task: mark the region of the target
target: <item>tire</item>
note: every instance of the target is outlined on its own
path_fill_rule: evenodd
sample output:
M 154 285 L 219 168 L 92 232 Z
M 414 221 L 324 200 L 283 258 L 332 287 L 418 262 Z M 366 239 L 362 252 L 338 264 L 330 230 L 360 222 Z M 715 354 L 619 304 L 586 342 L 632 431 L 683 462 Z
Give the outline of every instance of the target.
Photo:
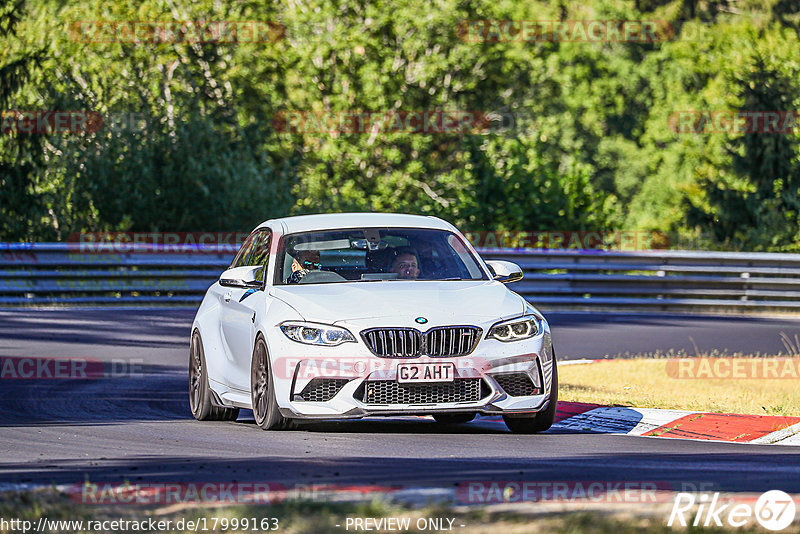
M 256 340 L 251 365 L 251 401 L 256 424 L 263 430 L 280 430 L 292 428 L 292 420 L 284 417 L 280 413 L 275 395 L 274 382 L 266 343 L 260 335 Z
M 553 425 L 557 409 L 558 393 L 558 376 L 557 367 L 555 359 L 555 353 L 553 353 L 553 373 L 551 389 L 547 408 L 531 416 L 524 416 L 520 417 L 510 416 L 503 416 L 504 421 L 509 429 L 514 433 L 527 434 L 537 433 L 546 431 Z
M 436 422 L 441 425 L 454 425 L 466 423 L 472 421 L 475 417 L 477 413 L 455 413 L 451 414 L 434 414 L 433 416 Z
M 189 367 L 189 401 L 192 414 L 199 421 L 233 421 L 237 419 L 239 412 L 239 408 L 230 408 L 215 406 L 212 401 L 212 395 L 208 381 L 207 369 L 202 340 L 199 332 L 195 331 L 192 336 L 190 348 Z

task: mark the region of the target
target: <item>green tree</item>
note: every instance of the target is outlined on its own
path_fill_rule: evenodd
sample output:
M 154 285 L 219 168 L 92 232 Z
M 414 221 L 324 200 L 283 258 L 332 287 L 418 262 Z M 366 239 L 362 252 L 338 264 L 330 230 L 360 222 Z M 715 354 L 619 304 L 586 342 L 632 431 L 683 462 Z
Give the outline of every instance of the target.
M 42 215 L 42 202 L 37 190 L 40 185 L 41 170 L 44 166 L 42 139 L 36 135 L 11 131 L 0 133 L 0 221 L 0 240 L 33 240 L 39 232 L 38 222 Z M 0 35 L 3 50 L 0 56 L 0 110 L 7 120 L 16 111 L 30 111 L 26 109 L 11 109 L 22 101 L 18 97 L 33 76 L 33 72 L 44 58 L 44 49 L 27 50 L 17 37 L 17 29 L 26 14 L 24 0 L 0 0 Z
M 732 170 L 741 180 L 713 181 L 707 178 L 699 182 L 705 191 L 710 209 L 706 210 L 693 204 L 689 210 L 690 221 L 710 231 L 717 242 L 740 248 L 753 248 L 762 250 L 793 249 L 797 246 L 800 208 L 800 160 L 798 156 L 800 145 L 794 132 L 775 132 L 765 120 L 764 112 L 787 112 L 794 115 L 800 93 L 795 83 L 761 56 L 756 56 L 750 71 L 745 75 L 737 77 L 741 112 L 755 112 L 759 118 L 750 131 L 732 139 L 728 147 L 732 157 Z M 784 124 L 785 116 L 781 116 L 779 124 Z
M 97 36 L 77 39 L 66 30 L 76 21 L 128 21 L 133 20 L 190 21 L 275 20 L 273 7 L 247 4 L 225 5 L 214 2 L 145 2 L 136 4 L 91 2 L 68 6 L 42 1 L 46 15 L 37 20 L 36 31 L 53 36 L 55 56 L 43 66 L 46 83 L 38 88 L 44 102 L 59 109 L 80 109 L 99 113 L 104 119 L 103 129 L 84 135 L 52 137 L 47 140 L 52 163 L 42 172 L 48 187 L 47 208 L 58 223 L 58 239 L 75 232 L 107 230 L 153 231 L 246 230 L 267 218 L 288 214 L 293 203 L 297 151 L 273 134 L 270 119 L 284 77 L 276 43 L 244 41 L 239 43 L 174 41 L 151 43 Z M 265 66 L 259 68 L 249 60 L 255 54 Z

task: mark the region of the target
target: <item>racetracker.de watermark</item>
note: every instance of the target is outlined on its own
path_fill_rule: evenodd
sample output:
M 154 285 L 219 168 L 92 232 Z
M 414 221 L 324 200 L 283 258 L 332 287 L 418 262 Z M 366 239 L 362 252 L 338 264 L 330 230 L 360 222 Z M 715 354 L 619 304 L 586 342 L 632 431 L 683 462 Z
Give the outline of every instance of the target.
M 247 43 L 274 43 L 284 38 L 286 31 L 284 25 L 276 21 L 211 21 L 207 20 L 185 21 L 130 21 L 95 20 L 73 22 L 68 29 L 69 40 L 85 43 L 112 43 L 116 42 L 140 44 L 185 43 L 211 43 L 224 44 Z
M 442 361 L 438 358 L 424 356 L 412 358 L 389 358 L 338 356 L 303 358 L 293 357 L 279 357 L 272 363 L 272 370 L 276 377 L 287 379 L 339 378 L 352 379 L 369 376 L 373 380 L 395 380 L 398 364 L 436 364 Z M 462 378 L 480 378 L 480 372 L 491 369 L 492 365 L 486 358 L 466 356 L 458 358 L 454 368 L 455 375 Z M 518 359 L 522 361 L 535 357 L 534 355 L 526 355 Z
M 245 232 L 86 232 L 70 234 L 67 239 L 67 247 L 70 252 L 91 254 L 128 253 L 138 251 L 153 251 L 163 253 L 179 253 L 212 251 L 229 252 L 236 252 L 240 246 L 249 234 Z
M 83 134 L 94 133 L 100 130 L 103 124 L 102 114 L 94 111 L 76 110 L 59 111 L 55 110 L 1 110 L 0 115 L 0 134 Z
M 160 482 L 135 484 L 123 483 L 88 483 L 76 484 L 68 488 L 67 492 L 71 500 L 83 504 L 97 504 L 166 505 L 190 503 L 259 504 L 270 504 L 282 501 L 286 498 L 286 486 L 272 482 Z
M 6 135 L 35 134 L 92 134 L 104 131 L 119 132 L 123 131 L 142 132 L 148 128 L 150 122 L 145 114 L 136 112 L 111 112 L 104 114 L 96 111 L 76 110 L 67 111 L 45 110 L 2 110 L 0 114 L 0 134 Z
M 674 132 L 680 134 L 705 134 L 716 133 L 739 134 L 792 134 L 800 130 L 800 111 L 755 111 L 721 110 L 700 111 L 688 110 L 673 112 L 668 118 L 668 126 Z
M 669 238 L 665 233 L 657 231 L 619 230 L 600 230 L 594 231 L 572 230 L 562 231 L 490 231 L 468 232 L 464 234 L 475 248 L 490 249 L 551 250 L 647 250 L 668 248 Z
M 238 482 L 232 481 L 205 482 L 201 481 L 157 481 L 142 483 L 90 482 L 73 484 L 64 490 L 73 502 L 89 505 L 166 505 L 200 503 L 211 504 L 273 504 L 285 501 L 337 502 L 343 500 L 373 500 L 375 495 L 384 495 L 405 489 L 401 486 L 362 485 L 356 484 L 298 484 L 287 486 L 279 482 L 259 481 Z
M 568 20 L 564 21 L 550 20 L 463 20 L 458 24 L 457 33 L 461 40 L 471 43 L 525 42 L 607 42 L 652 43 L 674 40 L 676 33 L 672 25 L 665 20 Z
M 717 358 L 677 358 L 668 360 L 665 369 L 667 376 L 677 379 L 800 379 L 800 359 L 784 357 L 770 358 L 741 358 L 719 357 Z
M 88 358 L 17 357 L 1 356 L 0 361 L 0 380 L 93 380 L 107 378 L 132 377 L 139 377 L 143 375 L 143 360 L 133 360 L 115 359 L 104 361 Z
M 460 504 L 472 505 L 527 502 L 590 503 L 649 503 L 668 502 L 676 489 L 683 491 L 706 491 L 708 483 L 682 483 L 678 489 L 675 484 L 663 481 L 609 481 L 605 480 L 563 481 L 517 481 L 466 481 L 458 484 L 456 488 L 456 501 Z
M 273 116 L 272 124 L 276 132 L 283 134 L 312 134 L 321 135 L 368 134 L 477 134 L 500 133 L 512 130 L 516 127 L 516 119 L 512 113 L 492 111 L 466 110 L 355 110 L 329 111 L 283 110 Z

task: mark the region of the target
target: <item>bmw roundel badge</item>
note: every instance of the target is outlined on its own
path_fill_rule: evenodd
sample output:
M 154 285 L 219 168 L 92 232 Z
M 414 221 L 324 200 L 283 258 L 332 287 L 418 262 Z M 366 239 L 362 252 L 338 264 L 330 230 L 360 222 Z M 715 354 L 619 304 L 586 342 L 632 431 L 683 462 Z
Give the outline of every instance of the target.
M 415 317 L 415 322 L 419 324 L 425 324 L 429 321 L 424 317 L 417 317 L 416 319 Z

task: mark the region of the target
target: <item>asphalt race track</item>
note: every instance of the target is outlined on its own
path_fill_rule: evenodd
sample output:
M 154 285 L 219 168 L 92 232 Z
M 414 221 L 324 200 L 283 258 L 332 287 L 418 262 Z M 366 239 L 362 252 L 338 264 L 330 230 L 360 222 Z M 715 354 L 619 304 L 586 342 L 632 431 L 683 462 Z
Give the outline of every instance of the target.
M 760 492 L 771 489 L 800 493 L 800 450 L 795 447 L 748 445 L 553 431 L 535 436 L 512 435 L 500 424 L 481 421 L 445 429 L 426 419 L 410 418 L 310 424 L 289 432 L 263 432 L 254 425 L 250 412 L 242 411 L 238 422 L 200 423 L 193 420 L 188 409 L 186 367 L 192 310 L 0 310 L 0 357 L 90 358 L 118 363 L 117 376 L 86 380 L 36 380 L 2 379 L 0 387 L 0 487 L 92 482 L 274 482 L 286 485 L 318 483 L 423 486 L 446 486 L 471 481 L 655 481 L 673 485 L 705 483 L 708 490 Z M 584 358 L 660 350 L 718 350 L 773 353 L 784 350 L 779 334 L 800 335 L 800 320 L 783 319 L 573 314 L 550 314 L 556 348 L 561 358 Z

